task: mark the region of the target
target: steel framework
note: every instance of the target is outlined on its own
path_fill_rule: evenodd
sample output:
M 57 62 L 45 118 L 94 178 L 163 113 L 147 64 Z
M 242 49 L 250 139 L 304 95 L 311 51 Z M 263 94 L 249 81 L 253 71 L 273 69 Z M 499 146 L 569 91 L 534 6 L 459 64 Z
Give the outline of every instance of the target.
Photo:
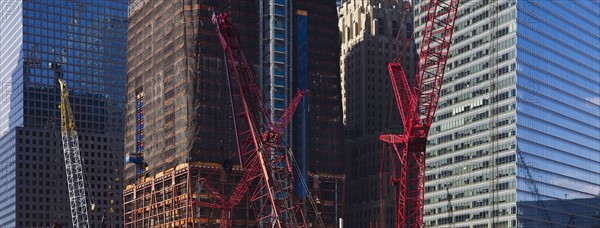
M 300 90 L 276 124 L 272 122 L 257 85 L 256 80 L 241 48 L 239 35 L 226 13 L 213 16 L 213 22 L 216 26 L 216 31 L 224 52 L 229 92 L 239 158 L 240 163 L 243 169 L 243 177 L 228 199 L 219 196 L 220 205 L 205 205 L 223 209 L 221 218 L 226 218 L 228 210 L 241 201 L 252 185 L 253 189 L 250 193 L 250 200 L 254 206 L 253 210 L 258 224 L 270 227 L 306 227 L 305 219 L 299 203 L 293 194 L 293 174 L 290 159 L 293 155 L 285 148 L 283 140 L 283 133 L 305 92 Z M 218 195 L 219 193 L 213 189 L 211 193 Z M 229 227 L 226 223 L 220 227 Z
M 400 134 L 389 134 L 381 135 L 380 139 L 383 143 L 383 149 L 389 151 L 392 159 L 391 182 L 398 187 L 397 192 L 397 227 L 422 227 L 423 223 L 425 156 L 425 150 L 427 142 L 427 136 L 436 110 L 452 37 L 459 0 L 432 0 L 427 3 L 427 10 L 414 85 L 410 87 L 400 59 L 388 64 L 388 68 L 398 108 L 404 127 L 404 132 Z
M 79 143 L 73 115 L 68 96 L 68 90 L 65 82 L 58 78 L 61 92 L 61 102 L 60 106 L 61 116 L 61 132 L 65 165 L 66 176 L 67 180 L 71 213 L 73 227 L 78 228 L 85 228 L 89 227 L 87 204 L 81 158 L 79 147 Z
M 199 180 L 202 184 L 217 202 L 210 203 L 208 202 L 196 202 L 198 206 L 212 208 L 221 210 L 220 221 L 220 227 L 231 227 L 231 222 L 232 218 L 231 214 L 234 207 L 241 201 L 248 190 L 251 182 L 248 178 L 258 175 L 257 173 L 245 171 L 242 180 L 240 183 L 231 194 L 230 198 L 225 198 L 217 189 L 210 184 L 209 180 L 205 177 L 200 178 Z M 278 134 L 282 134 L 292 118 L 294 111 L 297 107 L 305 93 L 304 91 L 298 91 L 298 93 L 289 106 L 284 112 L 280 120 L 274 124 L 274 131 Z M 256 166 L 252 171 L 259 171 Z
M 215 227 L 222 224 L 222 219 L 206 208 L 198 202 L 213 202 L 216 198 L 204 187 L 198 187 L 197 183 L 198 177 L 205 176 L 213 183 L 221 182 L 220 177 L 214 174 L 222 171 L 221 165 L 216 163 L 193 162 L 191 163 L 184 163 L 156 174 L 152 177 L 145 178 L 142 182 L 126 186 L 123 193 L 124 213 L 124 228 L 135 228 L 156 227 L 160 228 L 173 227 Z M 244 215 L 236 219 L 226 220 L 230 227 L 252 227 L 251 216 L 244 212 L 249 209 L 243 202 L 233 209 Z M 227 176 L 234 180 L 240 180 L 242 171 L 237 165 L 232 168 L 232 173 Z M 227 183 L 220 187 L 227 189 L 233 189 L 236 185 Z

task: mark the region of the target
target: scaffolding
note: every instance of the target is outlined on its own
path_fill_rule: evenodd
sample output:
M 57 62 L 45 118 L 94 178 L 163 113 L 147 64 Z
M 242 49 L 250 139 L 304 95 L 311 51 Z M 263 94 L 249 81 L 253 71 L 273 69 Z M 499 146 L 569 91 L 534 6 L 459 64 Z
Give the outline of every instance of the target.
M 341 220 L 343 213 L 343 203 L 344 198 L 343 194 L 344 184 L 344 174 L 322 173 L 318 173 L 308 172 L 309 181 L 309 185 L 308 187 L 311 194 L 316 202 L 316 206 L 325 226 L 326 227 L 341 227 Z M 311 225 L 315 220 L 315 212 L 311 206 L 307 205 L 307 222 Z
M 211 184 L 226 191 L 230 191 L 240 179 L 242 173 L 239 166 L 235 166 L 230 174 L 225 173 L 220 164 L 215 163 L 194 162 L 181 164 L 176 167 L 158 173 L 153 177 L 148 177 L 140 183 L 126 186 L 123 196 L 124 208 L 124 227 L 129 228 L 156 227 L 160 228 L 167 227 L 213 227 L 219 225 L 220 211 L 209 208 L 200 208 L 196 202 L 214 202 L 214 198 L 199 182 L 199 178 L 203 177 L 208 179 Z M 255 227 L 255 221 L 246 199 L 234 208 L 232 223 L 233 227 Z
M 196 207 L 196 202 L 205 202 L 212 203 L 217 201 L 207 189 L 203 189 L 199 181 L 201 177 L 208 177 L 209 181 L 213 186 L 217 186 L 226 192 L 230 191 L 241 177 L 242 173 L 238 165 L 234 166 L 231 174 L 225 174 L 220 164 L 215 163 L 193 162 L 185 163 L 158 173 L 153 177 L 148 177 L 139 183 L 126 186 L 123 196 L 124 208 L 124 228 L 159 227 L 216 227 L 220 222 L 220 213 L 218 209 Z M 316 173 L 309 172 L 309 188 L 316 201 L 317 207 L 320 212 L 326 227 L 337 227 L 343 214 L 343 204 L 344 174 Z M 243 200 L 233 211 L 232 227 L 256 227 L 255 219 L 247 200 Z M 308 220 L 314 222 L 315 213 L 311 206 L 307 205 L 308 213 Z

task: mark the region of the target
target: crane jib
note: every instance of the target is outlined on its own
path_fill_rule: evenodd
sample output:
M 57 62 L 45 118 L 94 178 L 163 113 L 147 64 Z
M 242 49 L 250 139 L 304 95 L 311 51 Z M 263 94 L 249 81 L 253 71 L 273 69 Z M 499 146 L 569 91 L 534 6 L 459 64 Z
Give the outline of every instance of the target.
M 224 52 L 228 86 L 230 98 L 235 137 L 238 147 L 238 154 L 243 171 L 242 178 L 228 198 L 218 191 L 210 191 L 219 200 L 219 204 L 205 205 L 212 208 L 221 210 L 221 227 L 227 227 L 230 223 L 229 211 L 242 200 L 243 196 L 249 193 L 257 223 L 271 227 L 307 227 L 299 202 L 293 196 L 293 174 L 287 150 L 283 143 L 285 129 L 305 92 L 300 90 L 297 96 L 289 105 L 278 122 L 272 123 L 263 100 L 254 75 L 241 47 L 238 33 L 228 17 L 227 13 L 213 15 L 212 21 L 216 26 L 216 32 Z M 211 186 L 205 179 L 203 183 L 207 186 Z
M 425 155 L 428 133 L 436 111 L 448 57 L 448 52 L 451 43 L 459 0 L 433 0 L 421 3 L 421 10 L 425 9 L 426 15 L 422 33 L 422 37 L 414 86 L 410 87 L 400 61 L 388 64 L 391 81 L 400 116 L 404 125 L 404 134 L 391 134 L 381 135 L 380 139 L 383 143 L 384 152 L 388 152 L 396 156 L 391 156 L 393 165 L 391 171 L 384 171 L 392 174 L 391 180 L 397 187 L 397 211 L 396 215 L 397 221 L 396 228 L 402 228 L 406 227 L 417 228 L 423 227 L 424 203 Z M 412 11 L 409 5 L 407 10 Z
M 89 226 L 87 201 L 84 176 L 83 174 L 82 161 L 77 133 L 75 126 L 74 116 L 69 101 L 68 90 L 65 83 L 62 79 L 58 79 L 61 92 L 61 102 L 60 106 L 61 118 L 61 132 L 63 148 L 63 152 L 65 161 L 65 168 L 67 181 L 72 221 L 74 228 L 88 228 Z

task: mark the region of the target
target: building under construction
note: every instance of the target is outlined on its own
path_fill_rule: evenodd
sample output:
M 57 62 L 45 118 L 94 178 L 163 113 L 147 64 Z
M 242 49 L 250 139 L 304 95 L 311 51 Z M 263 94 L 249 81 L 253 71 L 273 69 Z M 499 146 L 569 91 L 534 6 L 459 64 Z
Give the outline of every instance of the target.
M 306 170 L 308 186 L 326 227 L 340 227 L 343 216 L 343 192 L 345 180 L 344 174 L 344 160 L 341 91 L 339 64 L 339 46 L 331 43 L 339 40 L 339 34 L 337 28 L 337 17 L 335 1 L 309 0 L 307 1 L 296 1 L 294 7 L 295 16 L 294 20 L 295 36 L 293 44 L 295 48 L 294 52 L 295 80 L 294 87 L 301 89 L 308 89 L 309 93 L 305 103 L 301 103 L 296 112 L 296 118 L 292 123 L 293 149 L 301 168 Z M 308 222 L 312 221 L 313 211 L 308 210 Z
M 259 1 L 198 1 L 194 0 L 176 1 L 157 1 L 139 0 L 129 2 L 129 19 L 126 128 L 125 143 L 126 166 L 124 200 L 125 227 L 146 227 L 208 225 L 220 223 L 221 211 L 198 206 L 203 203 L 216 203 L 208 186 L 198 181 L 204 177 L 220 194 L 229 194 L 241 178 L 230 106 L 222 48 L 211 20 L 212 14 L 227 11 L 239 30 L 248 61 L 257 69 L 265 64 L 258 64 L 259 42 Z M 327 227 L 336 226 L 342 214 L 343 160 L 339 158 L 342 151 L 341 97 L 339 93 L 338 52 L 336 46 L 305 36 L 309 33 L 337 37 L 335 3 L 309 3 L 292 5 L 291 1 L 280 1 L 290 3 L 287 7 L 290 39 L 285 50 L 289 51 L 290 64 L 295 66 L 285 85 L 288 90 L 307 89 L 311 92 L 301 105 L 289 128 L 292 135 L 288 145 L 294 152 L 305 183 L 297 186 L 307 186 L 310 190 L 299 195 L 310 195 Z M 257 225 L 250 205 L 245 198 L 232 211 L 230 218 L 234 226 L 252 227 Z M 304 206 L 309 223 L 316 216 L 307 199 Z M 299 23 L 304 23 L 303 30 L 291 30 Z M 225 169 L 230 160 L 235 162 L 232 169 Z M 308 63 L 306 57 L 320 61 Z M 330 24 L 331 29 L 322 28 L 323 24 Z M 296 40 L 303 37 L 303 46 Z M 297 72 L 298 67 L 303 67 L 303 71 Z M 282 7 L 283 3 L 274 7 Z
M 151 178 L 147 178 L 139 184 L 128 185 L 124 191 L 125 227 L 191 227 L 201 225 L 215 225 L 220 223 L 220 212 L 199 206 L 200 202 L 213 203 L 217 202 L 198 179 L 207 176 L 212 176 L 210 182 L 219 184 L 221 192 L 231 192 L 241 177 L 241 171 L 238 165 L 234 167 L 231 174 L 225 174 L 220 164 L 213 163 L 193 162 L 181 164 L 173 168 L 157 173 Z M 343 189 L 343 175 L 319 174 L 310 173 L 309 177 L 311 185 L 311 189 L 317 208 L 328 227 L 333 227 L 334 222 L 326 221 L 336 218 L 336 213 L 342 213 L 338 205 L 336 210 L 336 200 L 341 202 L 343 198 L 340 194 Z M 233 209 L 231 216 L 234 220 L 230 221 L 234 227 L 256 227 L 254 215 L 246 200 L 240 206 Z M 308 221 L 314 220 L 314 211 L 307 205 Z
M 223 174 L 221 165 L 214 163 L 192 162 L 194 163 L 184 163 L 161 172 L 156 173 L 154 177 L 146 179 L 138 185 L 128 185 L 124 191 L 125 227 L 193 227 L 201 225 L 212 225 L 219 224 L 220 213 L 213 210 L 203 208 L 197 204 L 203 202 L 213 203 L 214 200 L 198 180 L 206 175 L 216 178 L 209 180 L 214 183 L 220 183 L 221 191 L 230 192 L 240 178 L 240 169 L 237 165 L 230 175 Z M 249 207 L 243 207 L 248 204 L 244 202 L 241 206 L 236 208 L 232 213 L 234 227 L 255 227 L 254 216 Z
M 257 5 L 249 3 L 226 4 L 205 4 L 200 1 L 139 1 L 129 2 L 129 27 L 127 101 L 125 140 L 125 154 L 130 165 L 126 166 L 125 180 L 128 185 L 124 193 L 125 207 L 125 227 L 142 227 L 179 224 L 183 227 L 192 223 L 193 214 L 191 208 L 192 188 L 196 188 L 200 176 L 208 178 L 216 188 L 224 188 L 230 185 L 236 185 L 235 181 L 218 181 L 233 175 L 225 173 L 220 165 L 226 160 L 237 160 L 235 145 L 227 90 L 224 74 L 223 54 L 211 18 L 213 11 L 229 9 L 233 18 L 243 24 L 241 34 L 255 34 Z M 248 39 L 244 46 L 255 49 L 257 40 Z M 187 209 L 190 214 L 181 213 L 181 208 Z M 204 165 L 195 165 L 194 161 L 202 161 Z M 247 208 L 242 201 L 240 208 Z M 189 223 L 180 224 L 181 219 Z

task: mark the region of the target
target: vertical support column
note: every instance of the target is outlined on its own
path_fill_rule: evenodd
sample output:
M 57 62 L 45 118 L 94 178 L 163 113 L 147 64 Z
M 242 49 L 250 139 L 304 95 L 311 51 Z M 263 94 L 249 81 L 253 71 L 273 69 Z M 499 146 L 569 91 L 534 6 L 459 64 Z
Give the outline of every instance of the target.
M 192 172 L 190 171 L 191 167 L 187 167 L 185 172 L 187 182 L 185 186 L 186 190 L 185 197 L 178 197 L 180 198 L 184 198 L 186 202 L 185 203 L 185 225 L 189 227 L 194 227 L 194 222 L 195 224 L 196 219 L 194 211 L 194 205 L 191 200 L 194 200 L 192 192 L 192 188 L 191 179 Z
M 334 203 L 335 207 L 334 212 L 335 210 L 335 218 L 334 224 L 337 226 L 335 227 L 339 227 L 338 220 L 339 217 L 338 212 L 338 182 L 337 177 L 335 180 L 334 178 L 335 190 L 335 198 Z
M 299 169 L 296 179 L 296 192 L 300 198 L 307 198 L 307 190 L 305 184 L 309 183 L 308 180 L 307 161 L 308 147 L 308 104 L 309 100 L 308 97 L 302 100 L 301 100 L 295 113 L 295 132 L 294 152 Z M 309 78 L 308 71 L 308 18 L 307 11 L 303 10 L 297 10 L 296 15 L 296 52 L 297 58 L 295 63 L 296 73 L 296 85 L 299 90 L 307 91 Z

